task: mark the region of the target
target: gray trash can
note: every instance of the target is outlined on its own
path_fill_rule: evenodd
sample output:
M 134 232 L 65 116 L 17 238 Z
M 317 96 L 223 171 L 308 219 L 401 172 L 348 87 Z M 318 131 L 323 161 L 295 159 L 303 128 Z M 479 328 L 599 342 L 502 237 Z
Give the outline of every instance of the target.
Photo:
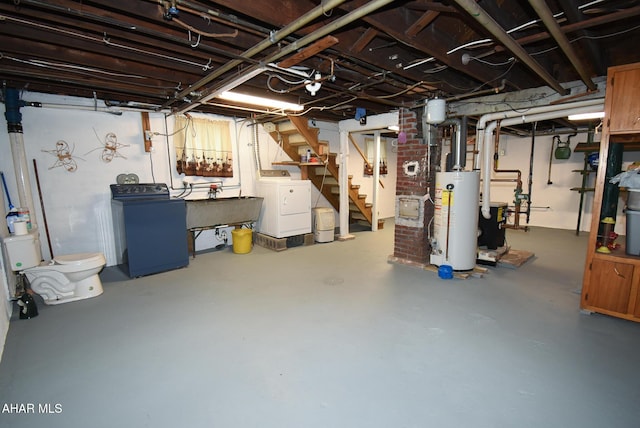
M 640 256 L 640 211 L 626 209 L 626 254 L 636 256 Z

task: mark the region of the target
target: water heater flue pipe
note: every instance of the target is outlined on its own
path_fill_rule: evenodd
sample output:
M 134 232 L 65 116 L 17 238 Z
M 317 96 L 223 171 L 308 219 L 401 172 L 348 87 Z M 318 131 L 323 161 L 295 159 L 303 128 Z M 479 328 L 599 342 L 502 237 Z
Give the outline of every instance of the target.
M 567 108 L 563 110 L 556 110 L 537 114 L 525 115 L 505 119 L 500 122 L 501 126 L 506 126 L 550 120 L 565 117 L 571 114 L 589 113 L 600 111 L 604 107 L 600 104 L 581 107 L 573 108 Z M 481 212 L 484 218 L 491 219 L 490 208 L 491 162 L 493 158 L 492 154 L 493 144 L 484 144 L 482 175 L 482 205 Z M 484 131 L 484 139 L 487 143 L 491 140 L 493 133 L 497 126 L 498 121 L 493 121 L 487 125 Z
M 455 129 L 455 139 L 451 145 L 451 152 L 454 158 L 452 170 L 456 171 L 463 170 L 466 165 L 466 151 L 467 129 L 467 117 L 463 117 L 459 118 L 447 118 L 440 126 L 452 125 Z

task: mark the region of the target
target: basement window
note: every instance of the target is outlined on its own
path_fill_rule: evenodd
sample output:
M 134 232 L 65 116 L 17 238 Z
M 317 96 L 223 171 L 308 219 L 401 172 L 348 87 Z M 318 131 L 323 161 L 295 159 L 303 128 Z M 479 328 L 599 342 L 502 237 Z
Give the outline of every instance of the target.
M 364 169 L 364 175 L 373 175 L 373 171 L 372 167 L 375 162 L 375 152 L 376 148 L 375 143 L 375 139 L 371 138 L 365 138 L 366 155 L 368 163 L 368 166 L 365 162 Z M 386 139 L 380 138 L 380 164 L 379 166 L 381 175 L 385 175 L 388 173 L 387 166 Z
M 177 173 L 189 176 L 216 177 L 233 177 L 232 145 L 228 121 L 180 116 L 175 116 L 175 125 L 174 144 L 176 152 L 176 161 Z

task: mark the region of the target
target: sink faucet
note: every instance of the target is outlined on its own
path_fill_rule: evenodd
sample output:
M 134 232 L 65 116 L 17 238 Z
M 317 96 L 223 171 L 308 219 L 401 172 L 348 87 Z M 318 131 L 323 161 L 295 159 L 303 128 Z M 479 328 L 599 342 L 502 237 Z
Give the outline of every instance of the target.
M 211 184 L 209 188 L 208 197 L 210 199 L 214 199 L 217 197 L 217 193 L 220 192 L 222 192 L 222 186 L 220 186 L 217 184 Z

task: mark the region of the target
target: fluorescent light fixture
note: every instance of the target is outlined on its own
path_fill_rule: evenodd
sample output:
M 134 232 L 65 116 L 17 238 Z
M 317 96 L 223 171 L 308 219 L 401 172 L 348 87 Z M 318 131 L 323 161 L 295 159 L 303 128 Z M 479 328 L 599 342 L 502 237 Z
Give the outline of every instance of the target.
M 236 76 L 232 79 L 230 81 L 226 81 L 218 88 L 198 101 L 202 103 L 206 102 L 212 99 L 220 96 L 220 94 L 233 89 L 237 87 L 260 74 L 266 70 L 264 67 L 257 67 L 252 69 L 244 70 L 243 73 Z
M 594 119 L 599 119 L 604 118 L 605 113 L 603 112 L 594 112 L 590 113 L 585 113 L 570 115 L 568 116 L 568 120 L 573 121 L 587 120 Z
M 399 126 L 397 125 L 391 125 L 390 127 L 389 125 L 387 129 L 393 131 L 398 132 L 399 130 Z
M 260 106 L 270 108 L 295 111 L 300 111 L 304 109 L 303 105 L 280 101 L 273 99 L 260 97 L 229 91 L 225 91 L 218 95 L 218 98 L 239 103 Z

